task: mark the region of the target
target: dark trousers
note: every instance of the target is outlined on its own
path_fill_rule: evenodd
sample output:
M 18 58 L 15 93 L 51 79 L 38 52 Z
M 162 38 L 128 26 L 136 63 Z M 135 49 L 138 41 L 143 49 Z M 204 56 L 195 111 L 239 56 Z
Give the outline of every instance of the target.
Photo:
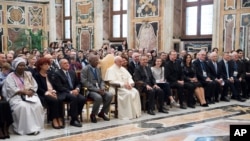
M 184 97 L 184 92 L 183 94 L 184 89 L 184 85 L 180 85 L 179 83 L 175 82 L 171 83 L 170 82 L 170 86 L 172 89 L 176 89 L 177 91 L 177 93 L 180 105 L 184 105 L 183 104 L 185 98 Z
M 83 95 L 79 94 L 76 96 L 72 94 L 68 93 L 67 93 L 65 97 L 66 98 L 62 100 L 70 103 L 69 115 L 71 116 L 72 120 L 76 120 L 79 118 L 77 118 L 78 116 L 82 111 L 84 105 L 86 101 L 86 99 Z
M 164 94 L 163 93 L 164 97 L 163 95 L 164 98 L 164 101 L 167 102 L 169 101 L 169 96 L 171 96 L 171 91 L 170 86 L 168 82 L 164 83 L 157 83 L 158 86 L 163 90 Z
M 151 90 L 146 90 L 146 87 L 145 90 L 142 92 L 146 93 L 146 97 L 147 101 L 146 104 L 147 110 L 154 110 L 155 103 L 155 99 L 158 99 L 158 110 L 162 110 L 163 105 L 164 101 L 164 93 L 162 89 L 154 88 Z
M 49 111 L 49 120 L 53 120 L 55 118 L 63 118 L 63 112 L 64 112 L 62 108 L 63 106 L 63 101 L 57 98 L 58 99 L 53 98 L 49 96 L 45 96 L 44 98 L 47 105 L 47 107 Z
M 229 87 L 231 91 L 233 96 L 237 97 L 238 95 L 238 93 L 233 82 L 231 82 L 228 80 L 224 80 L 224 84 L 225 83 L 223 87 L 222 96 L 222 98 L 226 96 L 228 96 L 228 93 Z
M 187 104 L 188 105 L 195 105 L 194 94 L 194 90 L 196 87 L 196 85 L 194 83 L 190 82 L 184 82 L 184 87 L 187 92 L 185 96 L 186 96 Z
M 206 100 L 210 101 L 214 99 L 215 98 L 215 94 L 216 82 L 214 81 L 203 81 L 202 84 L 204 88 L 205 92 L 205 96 Z

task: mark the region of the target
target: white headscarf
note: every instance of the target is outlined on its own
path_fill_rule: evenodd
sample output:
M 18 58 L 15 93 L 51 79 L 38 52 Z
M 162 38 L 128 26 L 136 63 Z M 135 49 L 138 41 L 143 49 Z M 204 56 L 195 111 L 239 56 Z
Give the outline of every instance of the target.
M 18 64 L 21 64 L 19 63 L 24 62 L 26 65 L 26 60 L 25 59 L 21 57 L 19 57 L 15 58 L 12 62 L 12 66 L 14 70 L 17 68 Z

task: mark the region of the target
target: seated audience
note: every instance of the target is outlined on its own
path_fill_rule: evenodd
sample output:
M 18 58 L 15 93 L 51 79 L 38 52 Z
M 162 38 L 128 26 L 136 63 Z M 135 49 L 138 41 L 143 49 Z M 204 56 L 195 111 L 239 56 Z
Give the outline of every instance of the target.
M 97 66 L 99 62 L 99 58 L 97 55 L 91 54 L 90 54 L 88 59 L 90 64 L 89 64 L 84 68 L 83 69 L 81 75 L 81 81 L 84 87 L 87 87 L 88 91 L 88 92 L 87 96 L 95 101 L 94 102 L 92 109 L 92 111 L 90 117 L 92 123 L 97 123 L 96 114 L 97 116 L 102 118 L 106 121 L 107 121 L 111 120 L 105 115 L 109 112 L 109 108 L 113 97 L 113 95 L 105 90 L 105 84 L 102 78 L 101 71 L 101 70 L 97 68 Z M 99 113 L 99 109 L 102 102 L 103 104 L 101 111 Z
M 10 73 L 7 77 L 4 83 L 2 90 L 3 94 L 9 102 L 11 107 L 13 119 L 14 119 L 13 126 L 15 132 L 21 135 L 26 135 L 24 134 L 32 135 L 36 135 L 43 129 L 44 125 L 44 113 L 42 105 L 38 96 L 36 92 L 37 90 L 37 84 L 31 73 L 27 71 L 25 71 L 26 66 L 26 62 L 23 58 L 19 57 L 18 57 L 13 60 L 12 65 L 14 69 L 14 72 Z
M 134 88 L 133 89 L 134 83 L 134 82 L 131 75 L 130 74 L 126 69 L 122 67 L 122 63 L 123 61 L 121 57 L 120 56 L 116 56 L 114 60 L 114 65 L 113 65 L 109 68 L 108 68 L 106 73 L 105 80 L 109 81 L 111 83 L 115 83 L 120 85 L 120 88 L 118 88 L 118 93 L 117 91 L 118 97 L 118 118 L 123 119 L 130 119 L 137 118 L 141 116 L 141 109 L 140 96 L 138 91 Z M 111 93 L 115 94 L 115 89 L 112 87 L 109 88 L 109 89 Z

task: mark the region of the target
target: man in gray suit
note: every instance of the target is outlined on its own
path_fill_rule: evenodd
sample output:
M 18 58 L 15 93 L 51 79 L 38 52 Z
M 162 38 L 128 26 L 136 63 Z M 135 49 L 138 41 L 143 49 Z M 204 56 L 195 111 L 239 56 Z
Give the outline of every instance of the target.
M 90 64 L 83 68 L 81 75 L 81 81 L 83 85 L 83 86 L 87 87 L 88 91 L 89 92 L 87 96 L 92 99 L 94 100 L 94 102 L 91 115 L 90 116 L 91 122 L 93 123 L 97 123 L 96 117 L 97 113 L 99 118 L 100 117 L 104 119 L 105 121 L 109 121 L 109 118 L 104 114 L 107 114 L 109 110 L 109 109 L 113 96 L 112 94 L 106 91 L 105 90 L 105 84 L 101 76 L 101 71 L 97 67 L 99 61 L 99 57 L 97 55 L 91 54 L 90 55 L 88 59 L 88 60 Z M 99 109 L 102 102 L 103 102 L 103 106 L 100 112 L 99 113 Z

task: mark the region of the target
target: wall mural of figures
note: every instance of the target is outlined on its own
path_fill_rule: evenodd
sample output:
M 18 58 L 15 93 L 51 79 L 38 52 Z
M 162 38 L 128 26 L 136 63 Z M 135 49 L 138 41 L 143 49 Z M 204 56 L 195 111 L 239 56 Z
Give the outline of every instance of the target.
M 17 51 L 21 49 L 23 47 L 28 47 L 28 49 L 31 45 L 31 42 L 29 32 L 28 30 L 21 28 L 8 28 L 8 50 L 13 50 Z
M 232 10 L 236 9 L 236 0 L 224 0 L 224 9 L 227 10 Z
M 11 25 L 25 25 L 25 7 L 23 6 L 19 6 L 7 5 L 7 23 Z
M 76 29 L 77 33 L 76 44 L 76 48 L 82 50 L 88 50 L 93 48 L 94 44 L 94 37 L 93 39 L 94 35 L 93 36 L 94 32 L 94 28 L 89 26 L 84 26 L 86 27 L 79 27 Z
M 246 14 L 241 14 L 240 29 L 240 48 L 244 50 L 245 50 L 246 56 L 247 54 L 248 43 L 247 39 L 249 35 L 248 34 L 247 29 L 250 24 L 250 13 L 244 13 Z
M 43 15 L 44 11 L 43 11 L 42 7 L 32 6 L 34 7 L 29 7 L 28 16 L 28 25 L 31 26 L 43 26 Z
M 139 18 L 142 17 L 152 17 L 159 16 L 159 0 L 136 0 L 135 13 L 135 17 Z
M 230 15 L 224 15 L 224 42 L 223 40 L 224 44 L 224 48 L 223 48 L 224 50 L 222 51 L 231 52 L 229 51 L 234 50 L 235 46 L 234 48 L 235 38 L 235 18 L 236 16 L 232 14 L 228 14 Z
M 76 23 L 80 24 L 89 23 L 94 23 L 94 1 L 92 0 L 88 0 L 81 2 L 77 2 L 76 5 L 76 21 L 77 19 Z
M 47 37 L 43 31 L 42 29 L 33 29 L 15 28 L 8 28 L 8 50 L 13 50 L 17 51 L 21 49 L 22 47 L 26 47 L 30 49 L 30 50 L 35 49 L 37 49 L 41 51 L 43 45 L 43 41 L 47 39 Z
M 241 8 L 250 8 L 250 0 L 241 0 Z
M 136 47 L 137 49 L 141 48 L 145 48 L 149 50 L 154 50 L 152 49 L 158 50 L 158 39 L 159 23 L 157 22 L 145 22 L 143 23 L 136 23 Z

